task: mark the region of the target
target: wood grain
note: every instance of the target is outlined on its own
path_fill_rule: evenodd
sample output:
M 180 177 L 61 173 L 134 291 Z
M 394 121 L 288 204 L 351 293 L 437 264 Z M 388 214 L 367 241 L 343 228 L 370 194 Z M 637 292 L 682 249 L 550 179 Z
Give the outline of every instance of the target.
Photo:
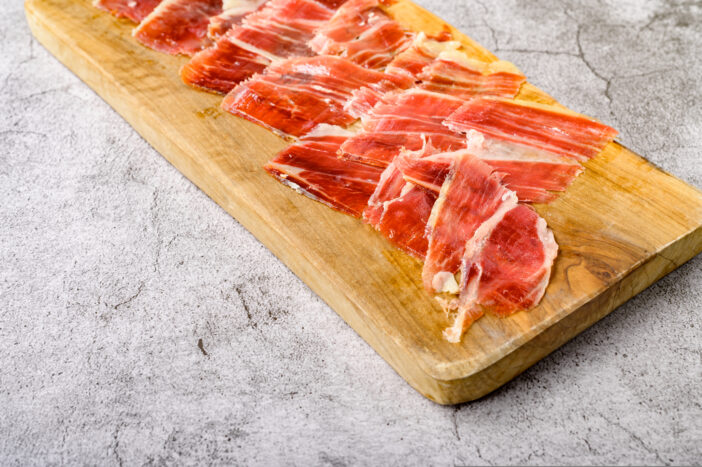
M 640 291 L 702 250 L 702 193 L 662 171 L 615 142 L 593 160 L 564 196 L 550 205 L 536 207 L 554 231 L 560 250 L 544 300 L 536 309 L 503 319 L 487 316 L 472 326 L 459 345 L 443 341 L 441 331 L 450 323 L 421 285 L 421 264 L 395 248 L 360 221 L 338 213 L 295 193 L 268 176 L 260 166 L 287 144 L 268 131 L 219 110 L 220 97 L 193 90 L 181 83 L 177 71 L 186 59 L 163 55 L 140 46 L 130 37 L 131 24 L 91 8 L 89 0 L 27 0 L 27 19 L 36 38 L 122 115 L 157 150 L 268 247 L 336 311 L 419 392 L 438 403 L 449 404 L 473 400 L 501 386 Z M 474 55 L 487 61 L 496 59 L 489 51 L 426 11 L 406 0 L 391 7 L 392 14 L 408 28 L 430 32 L 451 31 Z M 551 96 L 527 84 L 518 97 L 553 104 Z

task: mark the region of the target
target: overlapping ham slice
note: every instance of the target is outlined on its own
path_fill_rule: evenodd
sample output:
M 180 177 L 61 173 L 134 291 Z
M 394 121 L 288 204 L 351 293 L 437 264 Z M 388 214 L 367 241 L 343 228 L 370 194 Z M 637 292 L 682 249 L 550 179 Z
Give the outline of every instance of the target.
M 617 134 L 615 129 L 576 113 L 539 104 L 495 98 L 473 98 L 446 119 L 445 125 L 455 131 L 466 132 L 470 130 L 476 130 L 488 137 L 538 149 L 580 161 L 585 161 L 597 155 Z
M 427 140 L 436 151 L 450 151 L 466 146 L 460 131 L 448 130 L 443 122 L 469 98 L 480 95 L 512 97 L 517 94 L 525 78 L 515 67 L 507 62 L 484 63 L 467 58 L 465 54 L 455 49 L 460 45 L 453 42 L 443 42 L 421 37 L 407 50 L 399 55 L 385 71 L 395 76 L 403 76 L 417 81 L 416 87 L 401 94 L 380 94 L 364 89 L 355 92 L 347 107 L 352 115 L 361 117 L 363 121 L 363 131 L 345 143 L 342 149 L 345 158 L 362 161 L 371 164 L 385 166 L 397 155 L 402 147 L 412 151 L 421 149 Z
M 521 86 L 526 80 L 525 76 L 511 63 L 503 61 L 498 61 L 487 63 L 468 58 L 464 53 L 457 51 L 445 51 L 438 54 L 437 58 L 424 67 L 417 76 L 421 81 L 420 88 L 467 99 L 477 95 L 505 97 L 511 98 L 517 95 Z
M 465 146 L 465 137 L 443 125 L 443 121 L 463 104 L 463 100 L 454 97 L 413 88 L 404 92 L 388 95 L 383 102 L 376 105 L 363 120 L 363 131 L 348 140 L 342 145 L 341 150 L 344 158 L 384 167 L 388 165 L 400 152 L 402 148 L 412 151 L 420 150 L 428 143 L 438 151 L 451 151 Z
M 178 54 L 191 55 L 208 45 L 207 30 L 210 18 L 222 12 L 222 0 L 163 0 L 139 25 L 133 32 L 134 37 L 144 45 L 153 49 L 174 55 Z
M 222 9 L 221 13 L 210 18 L 208 26 L 208 37 L 213 40 L 216 40 L 234 26 L 239 25 L 247 15 L 260 8 L 268 0 L 223 0 Z
M 388 92 L 411 85 L 406 80 L 362 67 L 342 58 L 331 56 L 315 56 L 317 57 L 296 58 L 273 64 L 262 73 L 255 76 L 238 86 L 224 98 L 222 106 L 225 110 L 254 122 L 285 136 L 302 136 L 319 124 L 324 123 L 332 125 L 347 126 L 356 119 L 344 109 L 344 104 L 351 96 L 352 92 L 364 86 L 384 92 Z
M 430 64 L 444 51 L 454 51 L 461 47 L 460 43 L 456 41 L 430 39 L 421 31 L 416 36 L 410 47 L 395 56 L 385 69 L 386 73 L 405 78 L 419 84 L 419 75 L 425 66 Z M 371 109 L 379 103 L 384 101 L 384 95 L 365 88 L 355 91 L 346 106 L 348 111 L 357 118 L 364 118 L 370 113 Z
M 396 55 L 394 59 L 388 65 L 386 69 L 387 73 L 399 75 L 405 75 L 412 79 L 419 80 L 418 76 L 426 66 L 430 64 L 443 52 L 455 51 L 461 48 L 460 42 L 448 40 L 438 40 L 434 38 L 428 38 L 424 32 L 420 32 L 415 37 L 411 45 L 404 51 Z
M 445 331 L 446 340 L 458 343 L 464 331 L 487 310 L 502 316 L 533 307 L 541 300 L 550 277 L 551 269 L 558 247 L 544 220 L 530 207 L 517 204 L 516 194 L 502 185 L 501 180 L 489 166 L 471 154 L 469 150 L 462 150 L 454 159 L 432 210 L 428 223 L 429 244 L 422 275 L 425 287 L 432 292 L 459 293 L 456 318 L 452 326 Z M 457 285 L 454 273 L 461 271 L 461 285 Z
M 109 12 L 113 15 L 117 17 L 130 19 L 136 23 L 140 23 L 146 16 L 154 10 L 161 0 L 94 0 L 93 5 L 96 7 Z
M 338 55 L 366 67 L 376 69 L 382 68 L 392 60 L 395 54 L 407 48 L 412 43 L 412 34 L 406 31 L 383 10 L 383 6 L 391 2 L 391 0 L 350 0 L 339 8 L 330 21 L 320 28 L 315 36 L 310 42 L 310 46 L 317 54 L 332 55 Z
M 505 213 L 500 219 L 484 224 L 466 244 L 461 267 L 461 283 L 457 314 L 452 326 L 444 331 L 445 338 L 451 342 L 459 342 L 464 331 L 487 310 L 500 316 L 505 316 L 518 311 L 530 309 L 541 301 L 550 279 L 552 265 L 557 255 L 558 246 L 545 221 L 531 208 L 525 205 L 518 205 Z
M 368 205 L 363 214 L 364 221 L 371 225 L 395 245 L 406 252 L 420 259 L 425 257 L 427 249 L 426 227 L 436 195 L 417 186 L 406 182 L 395 164 L 391 163 L 383 172 L 377 187 L 369 201 Z
M 555 199 L 558 192 L 563 192 L 582 171 L 582 166 L 572 159 L 529 147 L 486 137 L 471 129 L 468 133 L 467 146 L 472 154 L 487 164 L 500 175 L 503 183 L 510 189 L 516 192 L 520 201 L 525 202 L 547 203 Z M 455 157 L 460 152 L 428 153 L 429 155 L 405 152 L 397 156 L 397 165 L 406 180 L 438 193 Z
M 369 199 L 374 192 L 382 173 L 382 169 L 338 158 L 337 152 L 340 145 L 351 133 L 340 128 L 322 125 L 314 131 L 280 153 L 265 165 L 264 169 L 283 183 L 305 195 L 335 209 L 359 218 L 367 205 Z
M 308 46 L 308 42 L 313 36 L 315 30 L 332 17 L 333 10 L 313 0 L 270 0 L 260 10 L 246 16 L 240 25 L 232 28 L 217 41 L 215 45 L 195 55 L 181 70 L 181 76 L 184 82 L 192 86 L 222 93 L 228 93 L 239 83 L 262 71 L 273 62 L 280 61 L 288 57 L 311 56 L 315 54 Z
M 437 201 L 434 205 L 427 226 L 429 234 L 429 245 L 422 273 L 422 277 L 425 288 L 431 291 L 457 293 L 458 287 L 453 275 L 459 270 L 467 240 L 473 237 L 480 227 L 502 217 L 508 211 L 517 205 L 518 200 L 516 194 L 504 187 L 499 176 L 486 164 L 465 150 L 457 152 L 440 191 Z

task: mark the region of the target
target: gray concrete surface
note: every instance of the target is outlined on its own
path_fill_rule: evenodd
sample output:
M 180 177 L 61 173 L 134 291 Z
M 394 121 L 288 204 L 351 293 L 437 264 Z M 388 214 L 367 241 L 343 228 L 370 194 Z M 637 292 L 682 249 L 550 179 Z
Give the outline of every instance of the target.
M 328 307 L 245 230 L 176 171 L 95 94 L 30 38 L 20 1 L 11 0 L 0 20 L 0 465 L 57 463 L 119 465 L 211 462 L 259 465 L 644 464 L 692 464 L 702 462 L 702 258 L 698 257 L 653 286 L 502 389 L 480 401 L 454 408 L 435 405 L 416 393 Z M 702 187 L 702 3 L 685 1 L 442 1 L 422 0 L 425 5 L 523 69 L 531 80 L 571 107 L 600 118 L 621 130 L 620 141 L 691 184 Z

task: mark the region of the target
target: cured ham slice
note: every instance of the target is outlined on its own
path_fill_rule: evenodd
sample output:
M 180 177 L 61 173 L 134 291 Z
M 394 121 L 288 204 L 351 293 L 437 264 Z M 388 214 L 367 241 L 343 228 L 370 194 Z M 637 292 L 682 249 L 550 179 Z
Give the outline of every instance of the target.
M 95 0 L 92 4 L 96 7 L 109 12 L 113 15 L 117 17 L 130 19 L 136 23 L 140 23 L 146 16 L 154 10 L 161 0 Z
M 451 342 L 459 342 L 464 331 L 487 309 L 501 317 L 522 310 L 528 310 L 540 302 L 550 279 L 552 265 L 557 254 L 558 247 L 551 232 L 547 227 L 546 222 L 532 209 L 524 205 L 520 205 L 509 210 L 498 221 L 484 224 L 466 244 L 461 269 L 462 280 L 460 296 L 458 302 L 458 313 L 452 326 L 444 331 L 445 338 Z
M 437 200 L 432 209 L 427 226 L 429 234 L 429 245 L 422 273 L 423 282 L 426 289 L 430 291 L 456 293 L 459 289 L 453 275 L 459 270 L 465 248 L 466 241 L 474 236 L 479 228 L 492 225 L 507 212 L 517 205 L 517 195 L 503 186 L 500 179 L 489 166 L 472 155 L 466 149 L 455 156 L 450 170 L 442 186 Z
M 351 133 L 337 127 L 323 126 L 283 151 L 265 165 L 264 169 L 283 183 L 303 194 L 332 208 L 356 217 L 361 217 L 369 199 L 375 190 L 381 175 L 382 169 L 337 158 L 337 152 L 340 145 Z
M 341 151 L 344 158 L 360 161 L 371 165 L 386 166 L 398 155 L 402 148 L 412 151 L 420 150 L 428 143 L 438 151 L 449 151 L 465 147 L 465 137 L 459 133 L 452 131 L 442 124 L 445 119 L 464 103 L 461 99 L 413 88 L 404 92 L 389 95 L 384 102 L 376 105 L 364 119 L 362 131 L 342 144 Z
M 456 51 L 461 47 L 460 41 L 438 40 L 429 38 L 421 31 L 415 38 L 410 47 L 398 54 L 386 68 L 387 73 L 399 75 L 404 75 L 412 79 L 419 80 L 418 76 L 426 66 L 430 64 L 443 52 Z
M 239 25 L 248 14 L 260 8 L 268 0 L 223 0 L 222 14 L 210 17 L 208 27 L 208 37 L 213 40 L 216 40 L 234 26 Z
M 311 47 L 317 54 L 334 55 L 339 55 L 365 67 L 376 69 L 382 68 L 390 62 L 395 54 L 407 48 L 412 43 L 412 35 L 406 31 L 395 21 L 391 19 L 383 9 L 382 5 L 390 3 L 386 0 L 350 0 L 340 7 L 328 23 L 321 28 L 310 42 Z
M 353 91 L 364 86 L 386 92 L 411 84 L 396 77 L 362 67 L 342 58 L 331 56 L 318 56 L 314 57 L 290 59 L 270 66 L 266 71 L 241 84 L 225 97 L 222 106 L 225 110 L 254 122 L 285 136 L 301 136 L 309 132 L 317 125 L 323 123 L 332 125 L 347 126 L 356 119 L 344 109 L 344 104 L 351 96 Z
M 394 164 L 390 164 L 384 171 L 363 215 L 364 220 L 372 226 L 395 245 L 410 254 L 420 259 L 425 257 L 427 249 L 426 227 L 436 195 L 404 181 L 402 175 Z
M 207 31 L 210 17 L 222 12 L 222 0 L 164 0 L 145 18 L 133 32 L 134 37 L 144 45 L 155 50 L 175 55 L 178 54 L 191 55 L 198 51 L 208 44 Z
M 421 81 L 420 88 L 467 99 L 477 95 L 484 95 L 511 98 L 517 95 L 521 86 L 526 80 L 525 76 L 511 63 L 503 61 L 487 63 L 468 58 L 464 53 L 457 51 L 444 51 L 434 60 L 423 68 L 417 76 Z
M 556 192 L 563 192 L 582 170 L 581 165 L 569 158 L 523 146 L 486 137 L 471 129 L 468 135 L 469 152 L 488 164 L 496 172 L 501 176 L 502 183 L 517 194 L 520 201 L 527 202 L 547 203 L 557 198 Z M 426 155 L 413 153 L 404 153 L 397 157 L 398 167 L 406 180 L 438 193 L 459 151 Z
M 333 15 L 333 10 L 313 0 L 269 0 L 262 9 L 247 16 L 240 25 L 231 29 L 217 41 L 214 46 L 200 52 L 181 70 L 181 76 L 184 82 L 190 85 L 222 93 L 228 93 L 239 83 L 262 71 L 273 62 L 280 61 L 289 57 L 310 56 L 315 54 L 307 45 L 317 28 L 322 26 Z
M 573 112 L 557 109 L 555 107 L 495 98 L 475 98 L 467 102 L 447 119 L 445 123 L 451 130 L 466 132 L 473 129 L 493 138 L 543 150 L 579 161 L 585 161 L 597 155 L 617 134 L 615 129 Z

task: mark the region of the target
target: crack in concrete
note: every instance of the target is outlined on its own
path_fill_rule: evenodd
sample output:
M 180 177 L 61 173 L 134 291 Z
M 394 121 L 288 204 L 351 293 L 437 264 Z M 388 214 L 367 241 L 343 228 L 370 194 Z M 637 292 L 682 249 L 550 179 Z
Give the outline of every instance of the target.
M 208 352 L 204 349 L 203 339 L 201 338 L 199 338 L 197 344 L 197 346 L 202 353 L 205 357 L 209 357 L 209 356 Z
M 561 56 L 565 55 L 568 56 L 579 57 L 579 55 L 573 52 L 559 51 L 540 50 L 532 49 L 510 48 L 496 48 L 495 53 L 502 52 L 526 53 L 533 54 L 541 54 L 555 56 Z
M 479 447 L 476 443 L 475 449 L 478 457 L 480 459 L 488 465 L 491 466 L 495 465 L 493 462 L 483 457 Z
M 125 300 L 113 306 L 113 309 L 117 310 L 119 308 L 130 303 L 136 299 L 142 292 L 145 286 L 145 282 L 142 282 L 138 287 L 137 292 L 133 295 L 129 297 Z
M 625 433 L 646 451 L 650 454 L 654 455 L 657 461 L 664 465 L 670 465 L 670 463 L 663 460 L 663 459 L 657 451 L 657 450 L 651 448 L 637 435 L 627 428 L 622 425 L 618 422 L 611 420 L 605 416 L 601 413 L 598 413 L 599 416 L 611 425 L 615 426 Z
M 460 440 L 461 442 L 460 432 L 459 434 L 458 418 L 458 414 L 460 410 L 460 408 L 459 407 L 455 407 L 452 412 L 451 417 L 453 428 L 454 434 L 459 442 Z
M 245 298 L 243 292 L 239 286 L 234 286 L 234 290 L 237 294 L 247 315 L 247 319 L 253 328 L 257 328 L 257 323 L 253 319 L 253 315 L 252 317 L 251 311 Z
M 604 94 L 609 103 L 609 109 L 612 117 L 617 118 L 612 109 L 613 99 L 610 92 L 612 78 L 608 78 L 601 74 L 587 59 L 582 45 L 581 36 L 584 25 L 578 24 L 576 32 L 576 44 L 578 51 L 577 55 L 594 76 L 596 76 L 606 84 Z
M 158 210 L 158 201 L 159 193 L 157 189 L 154 189 L 150 210 L 151 216 L 151 221 L 156 234 L 156 243 L 153 266 L 153 272 L 156 273 L 160 270 L 160 259 L 162 243 L 162 236 L 159 219 Z
M 121 426 L 117 425 L 113 434 L 113 440 L 112 451 L 119 466 L 122 467 L 124 464 L 123 460 L 118 450 L 120 446 L 119 435 L 120 430 Z

